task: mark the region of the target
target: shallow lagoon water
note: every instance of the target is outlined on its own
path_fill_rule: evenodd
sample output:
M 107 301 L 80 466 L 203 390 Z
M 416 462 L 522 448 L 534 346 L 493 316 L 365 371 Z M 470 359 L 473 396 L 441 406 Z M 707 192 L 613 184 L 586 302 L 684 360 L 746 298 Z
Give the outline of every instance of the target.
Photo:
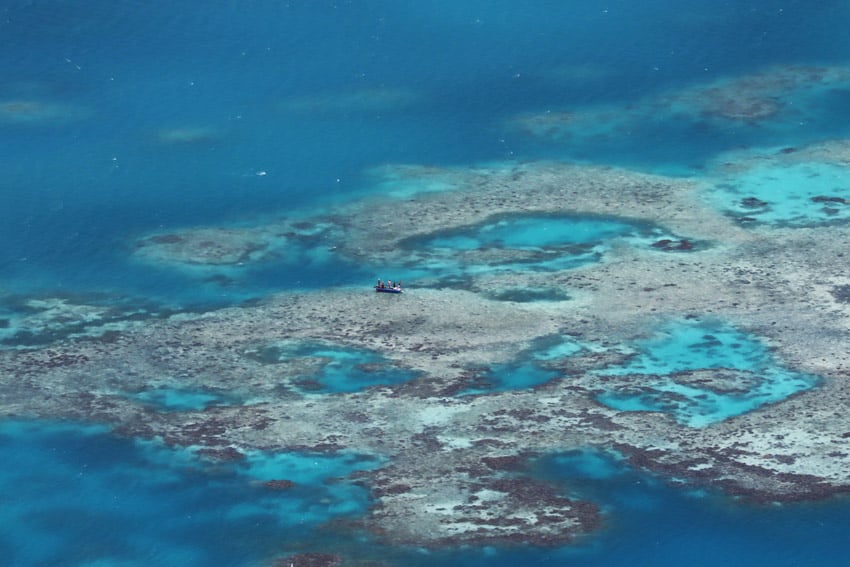
M 164 411 L 202 410 L 213 405 L 220 405 L 224 400 L 222 396 L 209 392 L 186 390 L 174 388 L 157 388 L 136 393 L 128 396 L 132 399 Z
M 771 226 L 805 227 L 847 222 L 850 217 L 850 188 L 846 168 L 835 165 L 819 163 L 804 163 L 802 164 L 757 166 L 736 177 L 733 183 L 720 184 L 710 197 L 713 202 L 745 223 L 754 223 Z
M 631 235 L 636 231 L 636 227 L 620 220 L 577 217 L 521 217 L 503 219 L 480 226 L 469 235 L 445 236 L 434 238 L 427 243 L 438 248 L 452 248 L 464 250 L 492 247 L 523 249 L 544 249 L 548 247 L 590 244 L 597 244 L 613 238 Z
M 517 360 L 493 365 L 477 374 L 473 384 L 461 391 L 458 395 L 475 395 L 512 390 L 532 388 L 560 377 L 561 373 L 553 364 L 568 358 L 584 350 L 591 350 L 598 348 L 593 345 L 586 345 L 575 340 L 558 336 L 552 336 L 538 340 L 521 353 Z
M 263 362 L 272 364 L 289 360 L 305 360 L 315 362 L 317 367 L 314 374 L 295 378 L 293 382 L 296 388 L 306 393 L 328 394 L 358 391 L 370 387 L 380 385 L 389 385 L 410 380 L 417 376 L 414 372 L 397 367 L 377 353 L 363 349 L 357 349 L 319 342 L 289 342 L 264 346 L 252 351 L 249 355 Z
M 337 349 L 320 346 L 314 349 L 308 349 L 302 356 L 314 357 L 322 359 L 324 363 L 320 372 L 315 378 L 319 385 L 318 389 L 310 388 L 308 390 L 323 393 L 331 393 L 352 392 L 378 385 L 388 385 L 409 380 L 414 377 L 414 373 L 394 367 L 382 357 L 371 352 L 337 348 Z
M 621 243 L 636 247 L 653 249 L 653 244 L 660 242 L 681 242 L 677 237 L 659 228 L 641 222 L 602 216 L 568 215 L 508 215 L 471 226 L 430 237 L 411 239 L 405 242 L 406 247 L 423 254 L 424 258 L 417 261 L 416 267 L 419 272 L 444 277 L 462 274 L 486 274 L 503 272 L 548 271 L 570 269 L 601 261 L 613 245 Z M 695 247 L 694 243 L 686 242 L 685 249 L 690 250 Z M 475 252 L 484 252 L 485 256 L 477 256 Z
M 597 372 L 603 376 L 628 376 L 633 383 L 598 395 L 597 401 L 620 411 L 667 412 L 680 422 L 693 427 L 703 427 L 756 409 L 764 405 L 781 401 L 817 385 L 819 377 L 785 369 L 772 355 L 768 347 L 756 338 L 718 321 L 710 320 L 683 320 L 670 323 L 634 346 L 624 345 L 619 349 L 626 353 L 633 349 L 625 364 L 602 369 Z M 562 377 L 564 372 L 558 365 L 585 351 L 605 351 L 605 347 L 562 337 L 549 337 L 531 346 L 514 361 L 492 366 L 478 373 L 472 384 L 462 391 L 460 395 L 477 395 L 501 391 L 531 388 Z M 704 372 L 709 375 L 691 385 L 681 379 L 683 375 L 691 372 Z M 717 377 L 718 385 L 712 387 L 710 380 Z
M 769 349 L 756 338 L 716 321 L 691 321 L 674 322 L 653 337 L 637 344 L 638 352 L 627 365 L 601 370 L 602 375 L 634 375 L 635 384 L 632 392 L 611 391 L 598 396 L 599 401 L 611 407 L 625 411 L 658 411 L 669 412 L 679 421 L 694 427 L 702 427 L 736 415 L 740 415 L 766 404 L 781 401 L 797 393 L 814 387 L 818 381 L 817 377 L 784 369 L 771 355 Z M 689 385 L 676 381 L 676 373 L 709 369 L 714 375 L 727 374 L 742 376 L 741 384 L 733 384 L 731 391 L 715 390 L 709 386 Z M 640 380 L 640 376 L 650 376 L 650 380 Z

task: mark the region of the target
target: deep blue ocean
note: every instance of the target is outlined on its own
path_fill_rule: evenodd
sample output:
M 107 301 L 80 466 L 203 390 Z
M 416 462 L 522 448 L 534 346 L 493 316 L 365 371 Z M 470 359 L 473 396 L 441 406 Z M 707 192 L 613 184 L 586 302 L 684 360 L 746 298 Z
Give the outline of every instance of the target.
M 797 128 L 762 128 L 641 119 L 626 134 L 554 141 L 527 136 L 507 124 L 522 113 L 599 107 L 628 109 L 662 93 L 784 65 L 847 65 L 850 61 L 850 4 L 844 0 L 705 0 L 371 1 L 136 2 L 128 0 L 7 0 L 0 9 L 0 299 L 65 295 L 109 301 L 167 305 L 173 309 L 233 303 L 280 290 L 372 282 L 372 271 L 326 264 L 246 269 L 234 286 L 213 285 L 190 272 L 138 262 L 131 255 L 136 239 L 152 232 L 221 224 L 261 222 L 376 189 L 371 170 L 391 163 L 458 166 L 514 160 L 555 159 L 617 165 L 652 172 L 694 176 L 717 154 L 738 148 L 791 146 L 850 135 L 850 91 L 837 89 L 824 94 L 818 112 Z M 355 516 L 368 506 L 366 493 L 305 493 L 283 506 L 256 488 L 256 478 L 239 469 L 208 470 L 166 450 L 70 425 L 9 422 L 0 427 L 0 456 L 7 465 L 0 473 L 4 531 L 0 547 L 5 565 L 251 565 L 289 551 L 349 550 L 354 556 L 387 558 L 400 564 L 527 565 L 835 565 L 845 563 L 850 507 L 845 501 L 768 508 L 745 506 L 716 495 L 686 493 L 642 474 L 593 461 L 604 473 L 567 458 L 538 463 L 541 476 L 578 479 L 610 509 L 602 534 L 567 550 L 472 550 L 437 556 L 379 547 L 366 540 L 339 541 L 317 527 L 332 515 Z M 322 464 L 312 477 L 320 486 L 325 477 L 363 465 L 356 462 Z M 309 519 L 292 527 L 292 512 Z

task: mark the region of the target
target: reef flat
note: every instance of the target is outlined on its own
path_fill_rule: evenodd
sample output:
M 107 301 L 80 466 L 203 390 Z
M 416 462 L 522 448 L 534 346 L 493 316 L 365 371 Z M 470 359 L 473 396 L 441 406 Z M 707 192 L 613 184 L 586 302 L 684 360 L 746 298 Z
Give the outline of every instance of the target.
M 850 278 L 840 270 L 850 228 L 840 220 L 796 225 L 747 222 L 714 200 L 713 183 L 729 173 L 721 166 L 704 178 L 689 180 L 603 167 L 548 163 L 496 164 L 472 169 L 400 168 L 393 173 L 426 190 L 338 204 L 331 212 L 299 219 L 301 246 L 318 246 L 342 260 L 411 274 L 403 295 L 372 294 L 369 286 L 283 293 L 243 306 L 149 319 L 99 337 L 59 337 L 46 345 L 0 351 L 1 407 L 5 415 L 100 421 L 127 435 L 189 447 L 208 459 L 241 460 L 253 451 L 303 450 L 381 455 L 383 466 L 357 474 L 375 499 L 369 514 L 354 524 L 391 543 L 425 546 L 530 544 L 561 545 L 599 528 L 605 516 L 594 501 L 558 490 L 524 473 L 529 457 L 591 448 L 614 454 L 674 482 L 717 489 L 763 502 L 819 498 L 850 490 L 850 467 L 846 338 L 850 321 Z M 291 234 L 289 222 L 238 230 L 212 227 L 142 239 L 146 261 L 221 264 L 269 261 L 254 253 Z M 539 246 L 497 237 L 478 247 L 482 235 L 528 218 L 553 231 L 560 226 L 538 220 L 601 222 L 604 229 L 563 245 L 554 240 Z M 488 389 L 488 372 L 499 365 L 526 361 L 540 350 L 532 362 L 553 376 L 530 387 Z M 364 374 L 390 369 L 406 376 L 397 382 L 367 381 L 363 388 L 328 392 L 320 387 L 342 363 Z M 778 154 L 785 158 L 846 168 L 836 151 L 814 148 Z M 142 394 L 158 391 L 200 395 L 196 404 L 160 408 Z M 681 348 L 686 365 L 653 365 L 658 352 Z M 572 254 L 593 259 L 565 266 L 555 260 Z M 527 289 L 541 300 L 514 301 Z M 728 194 L 730 208 L 749 195 Z M 721 346 L 739 350 L 741 356 L 720 355 Z M 618 392 L 620 406 L 609 401 Z

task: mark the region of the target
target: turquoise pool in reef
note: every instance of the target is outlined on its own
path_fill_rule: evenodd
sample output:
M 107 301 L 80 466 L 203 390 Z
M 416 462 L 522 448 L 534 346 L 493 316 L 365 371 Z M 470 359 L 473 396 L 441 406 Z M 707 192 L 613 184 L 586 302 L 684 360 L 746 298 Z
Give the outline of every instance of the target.
M 684 320 L 671 323 L 635 346 L 636 353 L 626 365 L 602 370 L 601 375 L 632 377 L 634 384 L 625 387 L 625 391 L 610 391 L 598 396 L 599 401 L 613 408 L 625 411 L 660 411 L 670 413 L 679 421 L 695 427 L 700 427 L 751 411 L 765 404 L 777 402 L 815 386 L 819 378 L 786 369 L 771 354 L 769 348 L 758 339 L 721 322 Z M 727 375 L 730 384 L 717 386 L 683 383 L 682 374 L 696 371 L 708 371 L 707 378 Z
M 734 182 L 720 183 L 710 199 L 718 206 L 737 218 L 744 224 L 754 224 L 770 226 L 808 227 L 838 223 L 846 223 L 850 216 L 850 181 L 845 167 L 822 163 L 756 165 L 751 169 L 736 176 Z
M 251 356 L 263 362 L 272 364 L 287 361 L 304 361 L 311 372 L 302 376 L 293 376 L 290 382 L 294 388 L 304 393 L 330 394 L 359 391 L 373 386 L 394 384 L 410 380 L 416 377 L 416 373 L 406 369 L 400 368 L 376 352 L 326 343 L 309 341 L 304 342 L 296 341 L 264 346 L 250 352 Z
M 621 411 L 668 412 L 678 421 L 694 427 L 703 427 L 753 410 L 763 405 L 778 402 L 818 385 L 819 377 L 786 369 L 773 357 L 769 348 L 757 338 L 716 320 L 683 319 L 656 329 L 645 341 L 619 347 L 626 361 L 623 365 L 611 366 L 598 371 L 598 375 L 626 377 L 626 383 L 596 396 L 599 402 Z M 477 371 L 459 395 L 476 395 L 534 387 L 556 379 L 563 379 L 571 357 L 584 352 L 604 352 L 608 348 L 554 335 L 535 342 L 514 361 L 488 366 Z
M 225 402 L 225 396 L 211 392 L 162 387 L 143 391 L 129 395 L 131 399 L 164 411 L 202 410 L 213 405 L 218 405 Z
M 414 373 L 395 367 L 383 357 L 368 351 L 317 346 L 314 348 L 308 347 L 298 355 L 300 356 L 320 358 L 322 362 L 321 370 L 315 379 L 319 387 L 296 382 L 302 389 L 322 393 L 337 393 L 358 391 L 372 386 L 393 384 L 409 380 L 415 377 Z
M 597 346 L 584 344 L 575 340 L 558 336 L 551 336 L 536 341 L 520 354 L 517 360 L 493 365 L 476 372 L 470 384 L 458 393 L 461 395 L 474 395 L 531 388 L 561 377 L 563 372 L 556 364 L 584 350 L 597 350 Z
M 542 250 L 548 248 L 567 247 L 573 245 L 595 245 L 614 238 L 634 235 L 638 230 L 635 225 L 615 219 L 579 217 L 526 216 L 528 217 L 504 218 L 455 235 L 448 235 L 435 238 L 429 241 L 429 245 L 439 248 L 452 248 L 466 250 L 493 247 Z
M 569 269 L 600 261 L 613 245 L 619 243 L 640 248 L 655 249 L 652 245 L 660 241 L 682 242 L 679 238 L 658 227 L 635 221 L 610 217 L 586 215 L 507 215 L 477 225 L 451 231 L 432 237 L 412 239 L 405 244 L 422 256 L 416 263 L 416 268 L 430 275 L 463 274 L 481 274 L 505 272 L 548 271 Z M 694 249 L 694 243 L 687 242 L 685 250 Z M 477 252 L 469 257 L 465 252 Z

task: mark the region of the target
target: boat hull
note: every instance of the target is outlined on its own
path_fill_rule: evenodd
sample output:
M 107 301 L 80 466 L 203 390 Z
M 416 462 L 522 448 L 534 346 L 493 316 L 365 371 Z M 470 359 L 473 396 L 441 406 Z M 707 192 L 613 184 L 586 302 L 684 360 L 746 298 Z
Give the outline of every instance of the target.
M 399 289 L 389 288 L 381 288 L 376 286 L 375 291 L 379 293 L 391 293 L 398 294 L 403 293 L 403 290 Z

